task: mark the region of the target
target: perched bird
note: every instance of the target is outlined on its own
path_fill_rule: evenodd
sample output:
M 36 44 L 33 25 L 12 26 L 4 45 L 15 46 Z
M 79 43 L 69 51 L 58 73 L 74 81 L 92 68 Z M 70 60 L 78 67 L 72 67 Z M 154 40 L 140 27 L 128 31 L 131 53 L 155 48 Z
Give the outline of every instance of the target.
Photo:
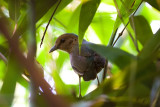
M 92 80 L 96 78 L 96 76 L 99 84 L 99 81 L 97 75 L 97 73 L 101 71 L 102 67 L 103 69 L 105 65 L 105 58 L 104 58 L 88 47 L 86 44 L 93 44 L 84 40 L 83 40 L 80 53 L 79 53 L 78 36 L 74 34 L 70 33 L 66 33 L 58 37 L 56 41 L 54 46 L 53 46 L 49 52 L 50 53 L 58 49 L 68 52 L 70 56 L 70 59 L 71 65 L 73 69 L 79 76 L 79 95 L 81 98 L 81 77 L 83 77 L 84 81 L 87 81 Z

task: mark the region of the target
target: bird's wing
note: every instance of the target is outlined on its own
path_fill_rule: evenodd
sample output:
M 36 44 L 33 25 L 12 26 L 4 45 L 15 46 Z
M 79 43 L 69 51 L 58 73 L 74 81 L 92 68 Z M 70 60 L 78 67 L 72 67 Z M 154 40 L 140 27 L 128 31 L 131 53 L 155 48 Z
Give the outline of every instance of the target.
M 83 75 L 86 70 L 89 66 L 90 62 L 89 62 L 88 58 L 84 57 L 85 56 L 80 56 L 76 54 L 70 54 L 70 59 L 72 67 L 76 73 L 80 74 L 78 75 Z

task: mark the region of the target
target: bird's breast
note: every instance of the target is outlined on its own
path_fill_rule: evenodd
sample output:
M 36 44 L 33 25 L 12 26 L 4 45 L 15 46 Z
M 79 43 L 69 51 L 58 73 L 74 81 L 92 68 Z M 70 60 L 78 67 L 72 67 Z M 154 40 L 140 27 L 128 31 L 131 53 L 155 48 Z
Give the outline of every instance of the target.
M 72 67 L 76 73 L 80 74 L 78 75 L 83 75 L 83 74 L 86 70 L 90 63 L 86 57 L 73 54 L 70 54 L 70 60 Z

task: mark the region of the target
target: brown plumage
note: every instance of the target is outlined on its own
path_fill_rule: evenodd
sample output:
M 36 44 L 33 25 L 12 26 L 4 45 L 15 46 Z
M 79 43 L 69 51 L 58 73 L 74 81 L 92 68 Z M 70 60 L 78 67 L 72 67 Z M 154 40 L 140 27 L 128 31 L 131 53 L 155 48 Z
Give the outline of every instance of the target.
M 97 77 L 97 73 L 101 71 L 102 67 L 103 69 L 105 64 L 105 59 L 98 54 L 94 51 L 89 48 L 86 44 L 93 44 L 84 40 L 83 41 L 81 49 L 81 52 L 79 56 L 78 36 L 76 35 L 71 33 L 67 33 L 58 37 L 56 41 L 54 46 L 51 48 L 50 52 L 52 52 L 58 49 L 68 52 L 70 56 L 70 59 L 71 65 L 73 69 L 79 76 L 79 77 L 83 77 L 84 80 L 87 81 L 95 79 Z M 79 92 L 80 96 L 82 95 Z M 79 82 L 80 84 L 80 81 Z

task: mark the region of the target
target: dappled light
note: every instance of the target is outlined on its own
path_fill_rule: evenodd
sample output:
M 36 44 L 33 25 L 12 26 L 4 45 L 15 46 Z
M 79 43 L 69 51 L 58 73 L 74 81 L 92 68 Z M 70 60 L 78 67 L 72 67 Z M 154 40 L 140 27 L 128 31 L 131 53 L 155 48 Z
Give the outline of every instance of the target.
M 26 107 L 30 106 L 35 107 L 114 107 L 159 107 L 160 105 L 160 4 L 159 0 L 0 0 L 0 107 Z M 68 36 L 61 38 L 64 34 Z

